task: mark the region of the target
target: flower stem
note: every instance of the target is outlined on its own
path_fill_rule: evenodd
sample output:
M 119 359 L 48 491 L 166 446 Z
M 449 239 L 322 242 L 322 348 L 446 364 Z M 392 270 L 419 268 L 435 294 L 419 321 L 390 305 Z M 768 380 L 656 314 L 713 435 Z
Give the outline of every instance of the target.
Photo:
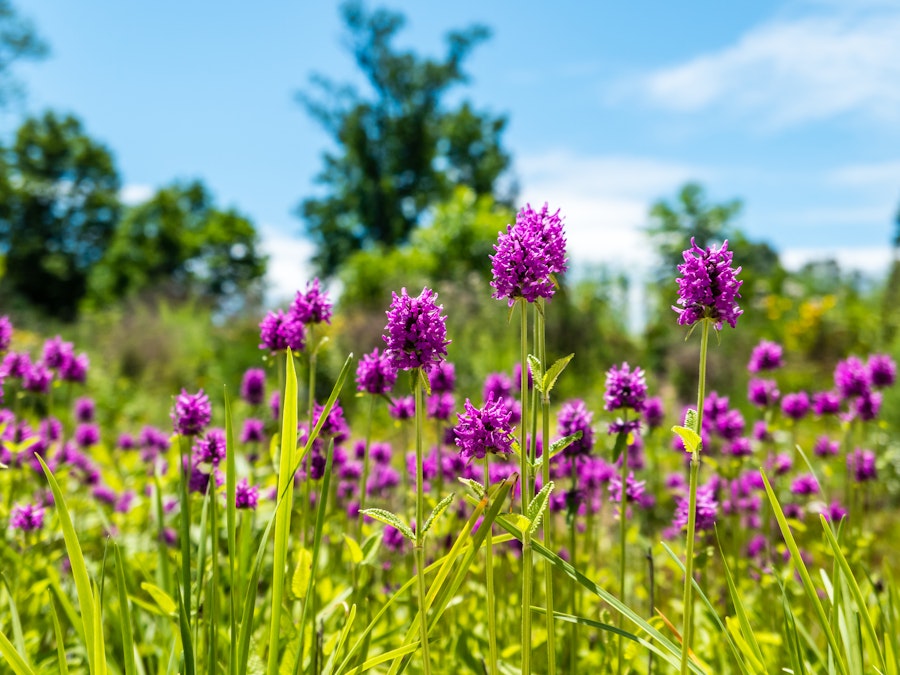
M 528 503 L 533 493 L 530 480 L 530 467 L 528 461 L 528 439 L 527 432 L 529 419 L 528 414 L 528 407 L 527 320 L 527 307 L 523 300 L 518 300 L 521 304 L 521 350 L 520 354 L 521 376 L 520 380 L 521 392 L 520 450 L 521 509 L 524 516 L 526 512 Z
M 689 654 L 691 650 L 693 631 L 693 600 L 692 589 L 697 492 L 700 461 L 700 446 L 692 451 L 690 470 L 690 485 L 684 585 L 683 606 L 683 638 L 680 675 L 687 675 Z M 705 387 L 709 330 L 710 320 L 702 320 L 702 330 L 698 389 L 698 399 L 696 421 L 696 431 L 699 436 L 702 432 L 703 409 L 705 396 Z
M 531 536 L 527 531 L 524 537 L 522 554 L 523 574 L 522 613 L 522 675 L 530 675 L 531 671 L 531 613 L 532 591 L 533 555 Z
M 424 575 L 425 560 L 424 551 L 424 524 L 425 520 L 424 509 L 424 491 L 423 487 L 424 477 L 423 462 L 424 400 L 422 379 L 425 375 L 423 371 L 417 369 L 414 373 L 415 410 L 416 422 L 416 516 L 415 539 L 415 560 L 417 579 L 417 589 L 420 620 L 420 637 L 423 662 L 423 670 L 426 675 L 430 675 L 431 671 L 428 641 L 428 625 L 426 611 L 426 591 Z
M 362 530 L 363 515 L 362 512 L 366 507 L 367 486 L 370 469 L 370 460 L 369 455 L 372 429 L 376 397 L 373 395 L 369 395 L 370 402 L 366 432 L 362 473 L 360 485 L 358 524 L 361 532 Z
M 494 596 L 494 577 L 492 543 L 492 525 L 486 532 L 485 547 L 486 558 L 485 563 L 488 622 L 489 653 L 488 670 L 488 675 L 498 675 L 498 656 L 496 636 L 496 622 Z M 484 485 L 486 494 L 489 490 L 490 478 L 488 453 L 484 458 Z
M 620 601 L 626 604 L 626 554 L 627 532 L 626 514 L 627 502 L 628 445 L 627 438 L 624 443 L 622 453 L 620 457 L 621 463 L 620 479 L 621 485 L 619 511 L 619 542 L 620 554 L 619 585 Z M 619 635 L 617 649 L 617 671 L 619 675 L 623 672 L 624 648 L 624 638 Z M 623 628 L 623 616 L 619 613 L 617 622 L 619 629 Z M 627 412 L 625 418 L 627 429 Z M 629 434 L 625 431 L 620 433 Z

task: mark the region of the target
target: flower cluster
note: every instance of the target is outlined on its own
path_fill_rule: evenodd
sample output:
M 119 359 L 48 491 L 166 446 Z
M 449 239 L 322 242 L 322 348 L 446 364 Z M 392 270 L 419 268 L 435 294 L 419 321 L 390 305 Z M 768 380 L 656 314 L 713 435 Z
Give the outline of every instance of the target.
M 394 367 L 399 370 L 409 370 L 420 368 L 429 371 L 446 357 L 449 342 L 446 338 L 446 317 L 440 315 L 443 307 L 436 304 L 436 293 L 425 287 L 418 297 L 409 296 L 404 287 L 399 295 L 393 292 L 391 307 L 386 313 L 388 318 L 383 339 L 386 344 L 386 351 Z
M 679 325 L 692 325 L 703 319 L 711 320 L 717 330 L 721 330 L 724 320 L 733 328 L 742 311 L 737 304 L 737 299 L 741 297 L 739 290 L 743 282 L 736 278 L 742 267 L 731 268 L 733 253 L 727 249 L 728 244 L 727 239 L 720 248 L 709 246 L 705 250 L 697 246 L 692 237 L 691 248 L 683 252 L 684 263 L 677 268 L 682 275 L 677 281 L 679 292 L 678 307 L 672 307 L 679 314 L 678 321 Z
M 176 399 L 171 415 L 175 432 L 183 436 L 196 436 L 201 434 L 211 420 L 211 405 L 208 397 L 201 388 L 196 394 L 190 394 L 183 388 L 181 393 Z
M 287 312 L 280 309 L 269 312 L 260 324 L 260 349 L 276 352 L 290 348 L 294 353 L 304 349 L 307 336 L 307 327 L 320 323 L 330 323 L 332 308 L 328 295 L 321 290 L 317 277 L 307 284 L 306 292 L 298 291 L 294 300 Z
M 562 220 L 558 210 L 551 214 L 546 203 L 538 213 L 528 205 L 517 214 L 515 224 L 508 226 L 506 232 L 499 235 L 498 242 L 494 247 L 495 254 L 491 256 L 493 276 L 491 285 L 494 289 L 493 298 L 507 299 L 510 307 L 519 297 L 533 303 L 539 297 L 549 299 L 556 293 L 554 275 L 567 271 L 566 246 Z
M 511 413 L 502 401 L 491 399 L 480 409 L 474 407 L 469 399 L 466 399 L 463 413 L 458 413 L 459 422 L 455 428 L 455 441 L 460 449 L 460 455 L 468 461 L 473 458 L 482 459 L 489 453 L 505 455 L 512 452 L 513 437 L 510 422 Z
M 376 395 L 388 394 L 392 389 L 397 379 L 397 372 L 387 354 L 375 349 L 369 354 L 363 355 L 360 359 L 356 374 L 357 387 L 358 391 Z
M 594 434 L 592 426 L 593 413 L 587 409 L 585 402 L 579 399 L 564 402 L 557 417 L 559 436 L 566 437 L 581 431 L 581 438 L 574 441 L 563 450 L 564 455 L 572 457 L 589 455 L 594 445 Z

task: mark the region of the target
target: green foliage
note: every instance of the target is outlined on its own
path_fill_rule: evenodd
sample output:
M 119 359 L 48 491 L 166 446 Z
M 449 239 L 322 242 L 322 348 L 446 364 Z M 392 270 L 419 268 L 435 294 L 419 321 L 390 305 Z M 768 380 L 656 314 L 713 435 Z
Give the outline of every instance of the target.
M 103 257 L 92 270 L 89 280 L 89 301 L 96 306 L 103 306 L 114 300 L 151 292 L 175 299 L 197 298 L 219 308 L 235 309 L 260 297 L 267 259 L 259 251 L 260 240 L 252 222 L 233 210 L 222 211 L 217 208 L 209 191 L 199 180 L 186 184 L 178 183 L 162 188 L 147 201 L 126 210 Z
M 365 98 L 355 87 L 337 84 L 322 76 L 312 78 L 315 93 L 302 92 L 299 100 L 332 136 L 337 149 L 324 154 L 325 167 L 317 179 L 327 189 L 324 196 L 305 199 L 298 210 L 316 247 L 314 260 L 321 275 L 332 276 L 354 252 L 380 246 L 391 248 L 407 242 L 431 206 L 446 198 L 456 186 L 468 186 L 478 195 L 495 194 L 497 181 L 511 162 L 500 141 L 507 120 L 477 111 L 467 102 L 452 110 L 443 103 L 449 90 L 467 80 L 462 67 L 474 47 L 489 36 L 487 28 L 476 26 L 447 34 L 447 55 L 439 61 L 395 48 L 393 41 L 404 22 L 402 15 L 382 9 L 367 12 L 359 2 L 347 2 L 341 7 L 351 53 L 371 88 L 373 98 Z
M 20 85 L 10 72 L 16 62 L 23 60 L 39 60 L 46 56 L 49 48 L 36 32 L 31 22 L 18 15 L 10 0 L 0 0 L 0 107 L 6 106 L 9 102 L 15 99 L 20 92 Z
M 74 318 L 79 301 L 86 295 L 89 270 L 101 259 L 114 233 L 119 213 L 118 193 L 120 182 L 111 153 L 101 144 L 88 136 L 77 118 L 49 112 L 38 118 L 29 118 L 19 128 L 13 145 L 5 154 L 1 172 L 0 247 L 6 255 L 3 286 L 43 311 L 67 319 Z

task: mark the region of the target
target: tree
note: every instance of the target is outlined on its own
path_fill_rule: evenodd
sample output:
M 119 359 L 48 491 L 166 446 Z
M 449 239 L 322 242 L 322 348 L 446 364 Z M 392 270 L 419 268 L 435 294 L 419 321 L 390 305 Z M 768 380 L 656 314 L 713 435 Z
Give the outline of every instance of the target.
M 0 188 L 3 206 L 0 212 L 0 249 L 5 257 L 4 287 L 45 312 L 54 314 L 65 320 L 74 319 L 79 301 L 85 296 L 89 271 L 103 256 L 115 229 L 120 207 L 118 196 L 120 181 L 111 153 L 102 145 L 88 136 L 76 118 L 47 112 L 41 118 L 28 118 L 18 130 L 13 147 L 5 153 L 6 168 Z
M 326 188 L 326 195 L 304 199 L 298 210 L 317 249 L 313 259 L 320 273 L 330 277 L 352 253 L 379 245 L 391 247 L 406 243 L 434 204 L 448 198 L 456 186 L 469 186 L 477 195 L 496 194 L 498 179 L 508 168 L 511 159 L 500 143 L 507 119 L 476 111 L 467 101 L 451 111 L 442 103 L 448 90 L 468 79 L 461 67 L 473 48 L 490 35 L 486 27 L 474 26 L 447 34 L 447 55 L 439 61 L 395 49 L 392 41 L 405 22 L 401 15 L 382 9 L 367 13 L 357 1 L 342 5 L 342 13 L 349 35 L 349 47 L 373 94 L 367 99 L 354 86 L 339 85 L 319 75 L 312 78 L 315 94 L 302 92 L 299 99 L 333 138 L 337 150 L 324 153 L 324 167 L 316 180 Z
M 206 301 L 220 309 L 238 308 L 250 296 L 259 294 L 266 269 L 266 257 L 259 252 L 259 237 L 251 221 L 233 210 L 224 211 L 217 209 L 208 190 L 199 180 L 187 184 L 177 183 L 161 188 L 150 200 L 126 210 L 117 228 L 108 250 L 90 276 L 91 301 L 100 303 L 148 292 L 156 292 L 178 299 L 195 298 Z
M 11 75 L 12 66 L 18 61 L 22 60 L 43 58 L 48 50 L 46 45 L 37 34 L 30 22 L 19 16 L 9 0 L 0 0 L 0 107 L 4 106 L 19 93 L 19 84 Z

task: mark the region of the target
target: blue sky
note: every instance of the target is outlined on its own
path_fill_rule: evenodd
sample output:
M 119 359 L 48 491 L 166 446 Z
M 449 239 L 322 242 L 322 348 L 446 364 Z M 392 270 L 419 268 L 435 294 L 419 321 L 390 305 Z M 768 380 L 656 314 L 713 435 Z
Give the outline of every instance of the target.
M 562 208 L 575 264 L 606 262 L 638 271 L 652 262 L 641 229 L 653 200 L 673 197 L 684 181 L 700 180 L 713 201 L 744 199 L 740 226 L 753 237 L 771 242 L 789 265 L 830 254 L 850 266 L 878 272 L 888 263 L 900 188 L 900 2 L 875 0 L 752 2 L 622 2 L 467 0 L 445 3 L 399 0 L 385 4 L 408 17 L 397 44 L 435 55 L 443 54 L 445 31 L 477 22 L 490 26 L 494 35 L 468 61 L 471 84 L 454 95 L 511 118 L 506 138 L 522 200 Z M 16 69 L 28 96 L 1 119 L 7 134 L 25 114 L 50 108 L 78 115 L 90 133 L 113 149 L 129 200 L 138 200 L 175 179 L 202 178 L 223 206 L 233 206 L 251 217 L 265 236 L 274 291 L 286 294 L 305 283 L 309 251 L 293 209 L 311 191 L 328 139 L 294 99 L 315 71 L 337 80 L 360 81 L 341 43 L 342 30 L 335 2 L 143 2 L 31 0 L 17 4 L 51 46 L 50 58 Z

